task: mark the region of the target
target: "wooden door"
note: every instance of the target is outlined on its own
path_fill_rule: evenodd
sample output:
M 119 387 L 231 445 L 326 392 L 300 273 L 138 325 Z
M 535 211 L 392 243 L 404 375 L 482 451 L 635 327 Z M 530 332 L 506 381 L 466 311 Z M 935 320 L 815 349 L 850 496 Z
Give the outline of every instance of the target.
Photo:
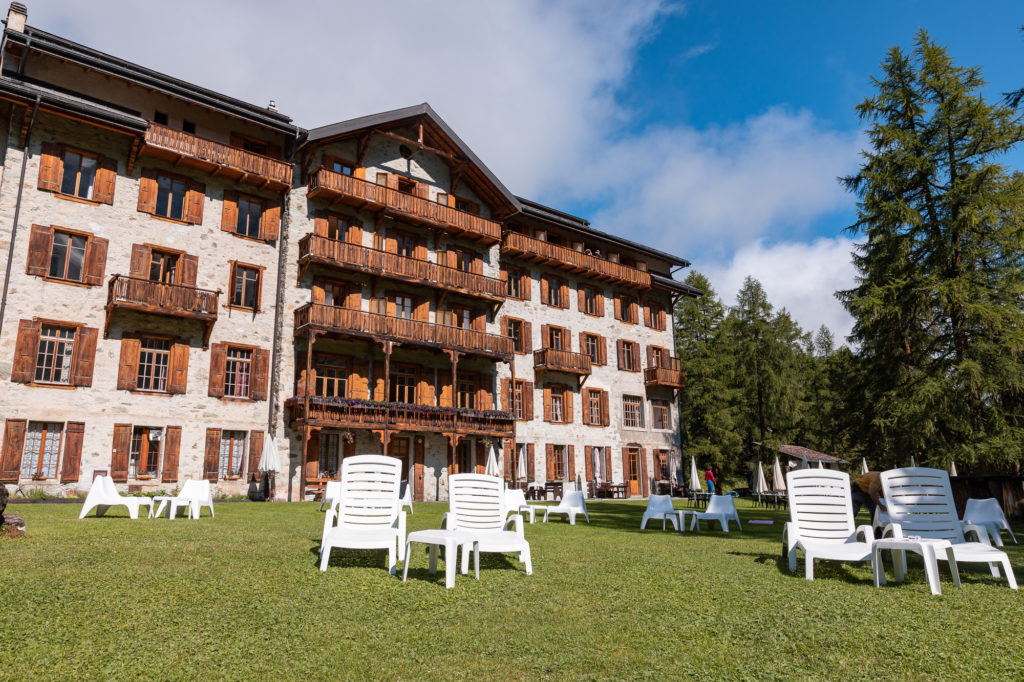
M 423 436 L 417 436 L 414 447 L 414 479 L 413 483 L 414 487 L 413 491 L 414 501 L 421 502 L 425 500 L 424 489 L 425 476 L 424 465 L 424 450 L 425 446 Z
M 628 495 L 633 496 L 640 496 L 640 455 L 639 448 L 631 447 L 627 449 L 626 461 L 628 470 L 625 474 Z
M 388 456 L 394 457 L 400 460 L 402 467 L 402 480 L 408 480 L 409 465 L 410 443 L 408 437 L 391 437 L 388 450 Z

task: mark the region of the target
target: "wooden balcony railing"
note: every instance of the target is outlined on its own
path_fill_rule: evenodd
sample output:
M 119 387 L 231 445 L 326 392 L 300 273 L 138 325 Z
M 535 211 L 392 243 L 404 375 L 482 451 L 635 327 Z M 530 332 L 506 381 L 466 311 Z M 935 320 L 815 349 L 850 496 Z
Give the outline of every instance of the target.
M 208 171 L 225 171 L 236 180 L 261 187 L 270 186 L 277 190 L 292 187 L 292 164 L 276 159 L 151 122 L 145 133 L 145 146 L 141 153 L 167 158 Z
M 401 219 L 411 222 L 423 223 L 489 243 L 498 243 L 501 237 L 500 224 L 494 221 L 432 201 L 321 167 L 310 175 L 308 197 L 326 197 L 361 208 L 368 206 L 380 209 Z
M 500 301 L 506 299 L 507 285 L 504 280 L 490 277 L 366 247 L 313 234 L 308 234 L 299 241 L 299 254 L 300 266 L 312 262 L 410 282 L 461 293 L 494 301 Z
M 685 374 L 679 359 L 673 357 L 664 362 L 662 366 L 646 369 L 644 373 L 645 383 L 646 386 L 660 386 L 676 388 L 682 388 L 685 384 Z
M 513 415 L 494 411 L 484 411 L 416 406 L 398 403 L 372 403 L 310 396 L 308 417 L 304 397 L 292 397 L 285 402 L 292 422 L 303 422 L 312 426 L 351 429 L 383 429 L 459 433 L 512 437 L 514 420 Z
M 199 320 L 205 323 L 204 347 L 207 343 L 210 331 L 218 316 L 218 305 L 219 291 L 212 291 L 184 285 L 172 284 L 116 274 L 109 279 L 105 336 L 109 331 L 110 317 L 114 309 L 118 308 L 147 313 Z
M 514 232 L 510 232 L 505 235 L 502 252 L 553 267 L 584 274 L 591 278 L 612 282 L 629 287 L 643 289 L 651 287 L 651 278 L 648 272 L 581 252 L 574 249 L 554 244 Z
M 583 375 L 591 375 L 591 359 L 588 355 L 549 348 L 545 348 L 534 352 L 534 363 L 535 369 L 546 371 L 555 371 Z
M 295 310 L 295 332 L 299 333 L 307 327 L 342 334 L 460 351 L 473 354 L 511 359 L 512 353 L 512 338 L 479 331 L 359 311 L 354 309 L 309 303 Z

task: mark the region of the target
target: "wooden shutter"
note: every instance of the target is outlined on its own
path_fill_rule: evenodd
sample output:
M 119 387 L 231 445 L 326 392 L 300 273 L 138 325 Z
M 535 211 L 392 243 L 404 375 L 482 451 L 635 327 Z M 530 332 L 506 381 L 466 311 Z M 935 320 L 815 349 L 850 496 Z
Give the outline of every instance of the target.
M 644 321 L 644 325 L 649 328 L 653 326 L 652 321 L 651 309 L 650 309 L 649 305 L 643 305 Z
M 162 474 L 161 478 L 162 482 L 175 483 L 178 479 L 179 460 L 180 456 L 181 426 L 167 426 L 164 432 L 163 445 L 164 450 L 163 459 L 164 460 Z
M 526 444 L 527 470 L 527 475 L 528 481 L 536 481 L 535 462 L 535 452 L 533 443 Z
M 549 282 L 546 276 L 541 275 L 540 279 L 541 299 L 541 303 L 548 304 L 550 300 Z
M 270 351 L 263 349 L 255 349 L 252 353 L 252 383 L 250 387 L 250 397 L 254 400 L 261 401 L 267 399 L 268 391 L 268 384 L 270 360 Z
M 311 430 L 309 436 L 306 449 L 306 460 L 303 465 L 304 475 L 305 480 L 316 478 L 319 473 L 319 440 L 320 434 L 319 430 Z
M 238 192 L 233 190 L 225 190 L 222 205 L 222 219 L 221 230 L 232 233 L 237 233 L 238 207 Z M 326 227 L 323 233 L 326 234 Z
M 60 191 L 63 172 L 63 150 L 62 145 L 51 142 L 42 142 L 39 164 L 38 189 L 58 192 Z
M 329 219 L 326 211 L 322 209 L 317 209 L 314 214 L 314 234 L 323 237 L 329 237 Z M 227 192 L 225 192 L 225 204 L 227 200 Z
M 363 242 L 363 228 L 361 224 L 359 224 L 352 220 L 348 220 L 347 224 L 346 239 L 349 243 L 362 246 Z M 424 254 L 424 260 L 426 258 Z
M 60 483 L 77 482 L 80 475 L 80 466 L 85 423 L 79 422 L 67 422 L 65 428 L 63 449 L 64 447 L 60 473 Z
M 486 467 L 486 449 L 481 439 L 476 442 L 476 468 L 475 473 L 480 474 L 485 473 Z
M 622 306 L 622 301 L 620 296 L 616 295 L 614 298 L 614 309 L 615 319 L 622 320 L 623 311 Z
M 413 311 L 413 319 L 422 321 L 429 322 L 429 306 L 430 304 L 429 299 L 425 298 L 415 297 L 413 301 L 414 306 Z
M 477 374 L 477 381 L 478 386 L 476 399 L 477 409 L 482 410 L 489 410 L 494 409 L 494 402 L 492 376 L 488 374 Z
M 577 290 L 578 312 L 585 312 L 585 288 L 582 284 L 577 286 Z
M 607 342 L 606 338 L 602 336 L 598 336 L 598 353 L 599 361 L 597 364 L 603 366 L 607 364 Z
M 639 460 L 641 472 L 641 486 L 642 496 L 647 497 L 649 493 L 648 472 L 645 449 L 641 447 L 639 450 Z
M 190 287 L 195 287 L 197 282 L 198 257 L 190 254 L 183 254 L 179 259 L 177 276 L 179 285 Z
M 440 396 L 440 406 L 445 407 L 452 407 L 455 405 L 454 396 L 454 390 L 452 384 L 451 371 L 442 368 L 439 372 Z
M 500 391 L 501 395 L 501 410 L 512 413 L 514 405 L 514 398 L 512 394 L 512 382 L 510 378 L 502 378 Z
M 190 180 L 188 183 L 188 190 L 186 195 L 185 204 L 183 215 L 185 221 L 194 224 L 201 225 L 203 218 L 203 208 L 205 197 L 205 184 L 195 181 Z
M 617 349 L 618 365 L 618 369 L 623 370 L 624 368 L 624 358 L 623 349 L 624 341 L 620 339 L 616 341 Z
M 532 353 L 532 323 L 528 321 L 523 321 L 521 330 L 523 343 L 523 353 L 528 354 Z
M 6 419 L 2 449 L 0 453 L 0 483 L 16 483 L 20 475 L 22 457 L 27 426 L 27 419 Z
M 136 278 L 149 279 L 149 273 L 151 261 L 151 248 L 142 244 L 132 244 L 129 272 L 130 276 Z
M 368 363 L 364 360 L 353 360 L 350 364 L 351 368 L 347 384 L 347 389 L 349 393 L 349 397 L 364 400 L 368 399 L 369 386 L 368 381 Z
M 260 430 L 252 430 L 249 434 L 249 447 L 247 473 L 250 477 L 258 472 L 264 441 L 264 431 Z
M 272 200 L 264 200 L 260 224 L 260 238 L 269 241 L 277 240 L 279 235 L 281 208 L 280 202 Z
M 113 433 L 110 474 L 115 482 L 127 482 L 128 475 L 132 428 L 132 424 L 114 424 Z
M 122 338 L 119 365 L 117 384 L 117 388 L 121 390 L 135 390 L 137 386 L 138 376 L 138 367 L 141 344 L 139 339 L 133 338 Z
M 571 480 L 575 478 L 576 464 L 575 462 L 574 445 L 569 444 L 567 448 L 566 479 Z
M 524 417 L 525 420 L 532 420 L 534 417 L 534 389 L 535 387 L 533 382 L 525 382 L 523 391 Z
M 49 275 L 49 263 L 51 255 L 53 235 L 53 227 L 32 224 L 31 228 L 26 271 L 27 275 L 44 276 Z
M 629 489 L 629 474 L 630 470 L 629 463 L 629 447 L 623 447 L 621 451 L 622 457 L 622 481 L 626 486 L 627 496 Z
M 417 404 L 424 405 L 434 405 L 435 398 L 434 394 L 433 379 L 434 374 L 431 368 L 420 367 L 416 373 L 416 378 L 415 399 Z
M 570 306 L 569 301 L 569 294 L 570 290 L 568 285 L 565 281 L 561 281 L 560 286 L 559 307 L 563 309 L 569 309 Z
M 207 480 L 215 483 L 218 479 L 219 461 L 219 455 L 221 439 L 221 429 L 217 428 L 207 428 L 206 432 L 203 477 Z
M 588 482 L 594 480 L 593 459 L 593 451 L 592 446 L 585 446 L 584 454 L 585 460 L 585 478 Z
M 385 392 L 384 361 L 382 360 L 374 363 L 373 370 L 373 391 L 372 400 L 382 402 L 387 400 L 387 396 Z
M 606 427 L 610 425 L 609 395 L 609 391 L 601 390 L 600 393 L 600 401 L 601 425 Z
M 41 324 L 37 321 L 23 319 L 19 321 L 19 326 L 15 349 L 15 353 L 11 373 L 12 382 L 27 383 L 33 382 L 34 378 L 39 342 Z
M 474 331 L 486 332 L 486 327 L 487 315 L 486 310 L 481 310 L 476 311 L 472 318 L 471 326 Z
M 421 436 L 414 438 L 413 451 L 414 462 L 413 473 L 413 497 L 414 501 L 420 502 L 425 500 L 424 490 L 425 486 L 425 449 L 424 438 Z
M 221 343 L 215 343 L 210 345 L 210 368 L 208 386 L 208 396 L 213 397 L 224 397 L 226 362 L 228 345 Z
M 154 215 L 156 210 L 157 190 L 157 178 L 156 171 L 150 168 L 142 169 L 139 184 L 139 194 L 137 210 L 141 212 L 146 212 Z
M 552 444 L 546 444 L 545 449 L 546 471 L 546 480 L 551 481 L 555 480 L 555 470 L 554 447 Z
M 101 285 L 103 282 L 108 249 L 108 240 L 100 237 L 90 236 L 87 241 L 85 252 L 83 274 L 82 282 L 89 285 Z
M 573 392 L 570 386 L 565 386 L 563 389 L 563 401 L 564 423 L 571 423 L 574 421 L 573 408 Z
M 605 468 L 606 476 L 610 479 L 612 479 L 612 456 L 611 447 L 605 446 L 602 450 L 605 463 Z
M 540 346 L 542 349 L 551 347 L 550 336 L 550 331 L 551 325 L 543 324 L 541 326 L 541 342 Z
M 597 389 L 581 389 L 581 420 L 584 425 L 591 425 L 590 416 L 590 405 L 592 394 Z
M 543 417 L 544 421 L 551 422 L 552 418 L 551 391 L 551 386 L 545 386 L 543 390 Z
M 389 232 L 384 239 L 384 249 L 386 252 L 394 254 L 397 253 L 397 239 L 394 235 Z
M 506 481 L 510 481 L 514 480 L 513 453 L 513 443 L 511 439 L 506 438 L 502 440 L 502 448 L 503 476 Z
M 98 336 L 98 328 L 80 327 L 76 330 L 71 373 L 71 384 L 75 386 L 90 387 L 93 379 L 95 355 Z
M 656 362 L 655 357 L 657 350 L 655 346 L 647 345 L 647 364 L 648 368 L 652 368 L 656 367 Z
M 167 387 L 168 393 L 173 394 L 181 394 L 186 393 L 189 353 L 189 344 L 174 342 L 171 346 L 169 354 L 169 366 L 168 371 L 169 377 Z
M 101 157 L 97 163 L 97 167 L 93 195 L 93 199 L 98 202 L 110 205 L 113 204 L 115 185 L 117 174 L 117 164 L 116 160 L 108 157 Z

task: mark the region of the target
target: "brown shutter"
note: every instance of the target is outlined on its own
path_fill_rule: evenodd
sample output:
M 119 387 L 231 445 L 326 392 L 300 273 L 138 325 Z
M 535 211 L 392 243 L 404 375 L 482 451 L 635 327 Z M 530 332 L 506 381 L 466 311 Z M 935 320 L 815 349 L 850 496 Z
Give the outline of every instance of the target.
M 121 390 L 133 390 L 137 388 L 138 374 L 138 367 L 141 343 L 137 338 L 122 338 L 119 365 L 117 384 L 117 388 Z
M 506 438 L 502 440 L 503 477 L 507 481 L 514 481 L 513 456 L 513 445 L 511 439 Z
M 550 386 L 545 386 L 543 390 L 543 417 L 544 421 L 551 422 L 552 418 L 551 391 Z
M 260 238 L 269 241 L 277 240 L 279 235 L 281 208 L 280 202 L 269 200 L 265 200 L 263 206 L 260 225 Z
M 520 286 L 521 294 L 525 300 L 531 300 L 532 274 L 527 271 L 523 271 Z
M 180 456 L 181 426 L 167 426 L 164 432 L 163 443 L 163 463 L 161 481 L 171 483 L 177 482 Z
M 618 365 L 618 369 L 622 370 L 624 367 L 623 347 L 624 343 L 623 340 L 620 339 L 616 341 L 617 351 Z
M 575 477 L 575 464 L 574 445 L 569 444 L 567 448 L 566 478 L 568 480 L 573 480 Z
M 541 342 L 540 346 L 542 349 L 551 347 L 550 338 L 550 325 L 542 324 L 541 327 Z
M 113 433 L 110 474 L 115 482 L 126 482 L 128 477 L 129 462 L 132 431 L 132 424 L 114 424 Z
M 488 374 L 478 374 L 477 409 L 484 410 L 489 410 L 494 409 L 494 401 L 492 375 Z
M 581 420 L 584 425 L 590 425 L 590 405 L 591 395 L 595 389 L 581 389 Z
M 580 332 L 578 336 L 579 350 L 580 354 L 587 355 L 586 337 L 588 335 L 584 332 Z
M 623 314 L 621 297 L 616 295 L 614 298 L 614 312 L 616 320 L 622 320 L 622 314 Z
M 353 360 L 351 363 L 351 369 L 348 382 L 348 387 L 349 397 L 364 400 L 368 399 L 368 393 L 369 389 L 368 380 L 368 363 L 363 360 Z
M 205 184 L 190 180 L 188 183 L 188 189 L 185 201 L 184 218 L 185 222 L 201 225 L 203 218 L 203 208 L 205 197 Z
M 363 242 L 363 229 L 362 225 L 350 220 L 347 227 L 346 238 L 349 243 L 362 246 Z M 425 253 L 423 258 L 426 259 Z
M 475 473 L 480 474 L 485 473 L 486 467 L 486 449 L 482 440 L 478 440 L 476 444 L 476 469 Z
M 651 345 L 647 345 L 647 364 L 648 368 L 652 368 L 656 367 L 655 354 L 657 353 L 657 349 Z
M 534 391 L 535 387 L 533 382 L 525 382 L 525 385 L 523 393 L 524 409 L 524 420 L 532 420 L 534 417 Z
M 526 445 L 527 467 L 527 475 L 528 481 L 535 481 L 536 477 L 535 466 L 535 452 L 533 442 Z
M 98 336 L 97 328 L 79 327 L 76 332 L 71 372 L 71 384 L 75 386 L 90 387 L 93 379 L 95 355 Z
M 55 191 L 60 192 L 63 167 L 63 151 L 61 145 L 53 142 L 42 142 L 39 165 L 38 188 L 42 190 Z
M 523 352 L 524 354 L 528 354 L 532 353 L 532 323 L 528 321 L 522 321 Z
M 564 423 L 571 423 L 574 421 L 573 408 L 573 392 L 570 386 L 566 386 L 563 391 L 564 419 Z
M 626 494 L 629 495 L 629 482 L 630 478 L 629 457 L 628 447 L 623 447 L 621 451 L 622 457 L 622 480 L 626 487 Z
M 253 378 L 250 390 L 250 397 L 254 400 L 260 401 L 267 399 L 268 389 L 268 382 L 270 359 L 270 351 L 263 349 L 254 349 L 252 356 L 252 374 Z
M 601 426 L 610 426 L 609 391 L 601 390 L 600 395 Z
M 219 343 L 215 343 L 210 345 L 210 367 L 208 387 L 208 396 L 213 397 L 223 397 L 224 393 L 227 350 L 228 348 L 227 344 Z
M 607 364 L 607 339 L 602 336 L 598 336 L 598 350 L 599 360 L 598 364 L 603 366 Z
M 82 281 L 86 284 L 93 285 L 101 285 L 103 282 L 108 249 L 108 239 L 91 236 L 88 239 L 85 252 L 83 275 Z
M 546 480 L 551 481 L 555 480 L 555 471 L 554 448 L 553 444 L 546 444 L 545 449 L 546 471 Z
M 577 288 L 578 312 L 585 312 L 585 289 L 583 285 L 578 285 Z
M 181 285 L 189 287 L 195 287 L 197 282 L 198 257 L 190 254 L 183 254 L 179 260 L 177 277 Z
M 604 313 L 604 298 L 603 291 L 598 290 L 596 294 L 595 302 L 596 314 L 599 317 L 603 317 Z
M 643 305 L 644 321 L 644 325 L 649 328 L 653 326 L 652 323 L 651 311 L 649 305 Z
M 207 480 L 214 482 L 218 481 L 219 458 L 219 454 L 221 438 L 221 429 L 215 428 L 207 428 L 206 432 L 203 477 Z
M 569 309 L 570 306 L 569 301 L 569 292 L 570 290 L 568 284 L 563 280 L 560 285 L 560 295 L 559 299 L 560 303 L 559 307 L 563 309 Z
M 60 483 L 77 482 L 80 476 L 80 466 L 85 423 L 79 422 L 67 422 L 64 435 L 64 449 L 60 474 Z
M 132 247 L 129 273 L 131 277 L 148 279 L 151 261 L 151 251 L 150 247 L 140 244 L 133 244 Z
M 306 460 L 304 464 L 304 477 L 307 481 L 317 477 L 319 473 L 319 442 L 320 432 L 311 430 L 307 444 L 306 453 Z
M 486 327 L 487 315 L 486 310 L 478 310 L 472 318 L 472 327 L 475 331 L 486 332 Z
M 116 160 L 108 157 L 102 157 L 98 160 L 93 195 L 93 199 L 98 202 L 110 205 L 113 203 L 115 185 L 117 174 L 117 164 Z
M 374 362 L 373 371 L 373 395 L 372 400 L 382 402 L 387 400 L 387 396 L 385 392 L 384 361 Z
M 549 286 L 548 277 L 541 275 L 540 280 L 541 298 L 541 302 L 547 305 L 550 300 L 549 295 Z
M 176 342 L 171 345 L 169 356 L 169 368 L 168 393 L 173 394 L 182 394 L 186 392 L 189 354 L 189 344 Z
M 415 400 L 417 404 L 424 405 L 434 405 L 434 394 L 432 382 L 433 376 L 433 370 L 429 368 L 419 367 L 416 374 Z
M 139 211 L 154 214 L 156 210 L 157 190 L 157 179 L 156 171 L 150 168 L 142 169 L 139 185 L 139 195 L 137 209 Z
M 221 230 L 233 233 L 237 233 L 238 205 L 238 192 L 233 190 L 225 190 L 222 205 L 222 219 Z M 324 233 L 326 236 L 326 218 L 324 221 L 325 226 Z M 320 223 L 315 222 L 315 226 Z
M 314 234 L 324 237 L 329 237 L 329 220 L 326 211 L 319 209 L 314 212 Z M 225 207 L 226 205 L 228 192 L 225 192 Z
M 30 383 L 34 378 L 39 343 L 40 323 L 36 321 L 22 319 L 19 323 L 18 333 L 16 342 L 14 358 L 11 373 L 11 382 Z
M 20 475 L 22 457 L 27 426 L 27 419 L 7 419 L 5 427 L 2 449 L 0 453 L 0 483 L 16 483 Z
M 49 263 L 52 249 L 53 227 L 38 225 L 32 225 L 29 240 L 29 246 L 26 270 L 27 275 L 44 276 L 49 275 Z
M 262 453 L 264 441 L 264 431 L 260 430 L 252 430 L 249 434 L 249 446 L 247 474 L 250 476 L 257 473 Z
M 501 408 L 503 411 L 510 412 L 513 410 L 514 403 L 514 399 L 512 395 L 512 382 L 510 378 L 503 378 L 501 381 L 501 387 L 500 391 L 501 395 Z
M 388 233 L 384 240 L 385 251 L 389 253 L 397 253 L 397 241 L 396 237 L 392 233 Z
M 312 286 L 311 299 L 312 303 L 323 305 L 326 301 L 324 280 L 320 278 L 315 278 Z
M 639 459 L 641 471 L 641 486 L 642 496 L 647 497 L 649 493 L 648 472 L 645 449 L 641 447 L 639 450 Z
M 443 407 L 452 407 L 455 405 L 454 394 L 451 377 L 451 372 L 446 369 L 439 369 L 439 381 L 441 390 L 439 404 Z
M 592 446 L 585 446 L 584 456 L 585 458 L 585 479 L 588 481 L 594 481 L 593 460 L 592 462 L 593 457 Z
M 603 449 L 603 455 L 605 463 L 605 468 L 606 476 L 610 478 L 612 477 L 612 455 L 611 448 L 606 445 Z

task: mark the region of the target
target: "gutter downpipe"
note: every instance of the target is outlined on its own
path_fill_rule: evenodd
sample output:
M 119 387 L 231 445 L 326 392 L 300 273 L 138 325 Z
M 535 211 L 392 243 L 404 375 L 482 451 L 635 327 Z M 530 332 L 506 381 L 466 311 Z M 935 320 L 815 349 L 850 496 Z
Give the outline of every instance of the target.
M 32 128 L 40 103 L 41 95 L 37 94 L 33 106 L 26 132 L 18 191 L 14 213 L 2 294 L 0 298 L 0 334 L 2 334 L 5 313 L 11 275 L 14 251 L 23 193 Z

